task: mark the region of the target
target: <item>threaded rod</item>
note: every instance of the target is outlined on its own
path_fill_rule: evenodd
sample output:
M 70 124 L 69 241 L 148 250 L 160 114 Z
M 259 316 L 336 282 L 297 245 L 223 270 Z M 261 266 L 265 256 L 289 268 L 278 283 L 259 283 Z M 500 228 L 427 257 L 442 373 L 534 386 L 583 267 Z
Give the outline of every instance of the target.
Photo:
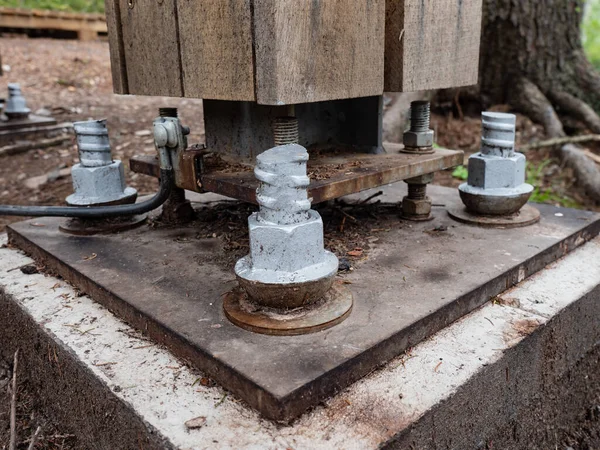
M 425 184 L 408 184 L 408 198 L 409 198 L 413 200 L 425 200 L 426 198 L 426 193 L 427 185 Z
M 414 132 L 427 132 L 430 128 L 430 103 L 426 101 L 415 101 L 411 103 L 410 115 L 411 123 L 410 131 Z

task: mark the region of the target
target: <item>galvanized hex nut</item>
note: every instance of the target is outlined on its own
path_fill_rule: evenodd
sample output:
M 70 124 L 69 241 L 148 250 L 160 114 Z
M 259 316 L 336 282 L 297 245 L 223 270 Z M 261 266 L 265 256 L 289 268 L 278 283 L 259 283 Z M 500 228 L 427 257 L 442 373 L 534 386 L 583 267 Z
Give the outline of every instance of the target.
M 406 147 L 416 148 L 423 147 L 432 147 L 434 140 L 434 131 L 430 130 L 423 132 L 415 132 L 410 130 L 405 132 L 403 136 L 403 142 Z
M 121 161 L 114 161 L 112 164 L 99 167 L 85 167 L 80 164 L 73 165 L 71 174 L 75 193 L 67 197 L 67 203 L 73 205 L 93 205 L 117 202 L 129 197 L 134 197 L 138 194 L 136 190 L 125 185 L 124 169 Z
M 428 197 L 425 199 L 417 200 L 404 197 L 402 201 L 402 210 L 403 214 L 410 216 L 427 216 L 431 213 L 432 205 L 432 200 Z
M 517 153 L 510 157 L 503 157 L 491 155 L 486 155 L 478 153 L 469 157 L 468 184 L 471 186 L 487 189 L 510 188 L 515 188 L 525 183 L 525 177 L 526 159 L 523 154 Z
M 295 272 L 322 263 L 324 259 L 323 221 L 317 212 L 310 210 L 308 221 L 286 225 L 279 225 L 261 222 L 256 213 L 249 217 L 250 254 L 254 270 L 266 270 L 276 272 Z

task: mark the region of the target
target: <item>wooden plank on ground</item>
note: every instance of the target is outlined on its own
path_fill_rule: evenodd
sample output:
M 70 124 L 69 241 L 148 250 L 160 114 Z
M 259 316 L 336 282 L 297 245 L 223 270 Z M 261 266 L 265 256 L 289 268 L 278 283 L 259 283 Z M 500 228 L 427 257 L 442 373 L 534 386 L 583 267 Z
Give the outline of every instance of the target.
M 50 11 L 4 8 L 0 8 L 0 27 L 12 28 L 35 29 L 49 29 L 70 31 L 107 32 L 107 26 L 103 16 L 95 14 L 85 15 L 87 14 L 65 13 L 57 14 Z
M 124 46 L 122 35 L 120 7 L 119 0 L 105 0 L 105 7 L 107 22 L 109 44 L 111 67 L 113 86 L 113 91 L 117 94 L 129 94 L 127 79 L 126 64 Z
M 254 71 L 252 41 L 252 19 L 251 0 L 183 0 L 178 2 L 179 24 L 184 93 L 186 97 L 192 97 L 221 100 L 251 101 L 255 100 L 254 83 Z
M 180 58 L 176 0 L 119 0 L 122 30 L 122 37 L 126 62 L 126 69 L 129 92 L 139 95 L 170 96 L 178 97 L 183 96 Z
M 482 0 L 386 0 L 385 90 L 395 92 L 414 91 L 472 85 L 477 84 L 482 13 Z
M 385 0 L 254 0 L 254 30 L 256 61 L 256 92 L 258 104 L 290 104 L 379 95 L 383 94 L 383 58 L 385 11 Z

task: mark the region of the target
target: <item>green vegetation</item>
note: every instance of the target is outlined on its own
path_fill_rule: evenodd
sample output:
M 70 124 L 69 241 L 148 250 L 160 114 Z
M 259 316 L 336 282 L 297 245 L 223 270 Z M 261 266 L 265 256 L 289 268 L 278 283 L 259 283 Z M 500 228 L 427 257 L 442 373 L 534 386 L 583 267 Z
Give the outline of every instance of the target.
M 452 173 L 452 177 L 465 181 L 468 179 L 468 168 L 462 165 L 459 165 L 454 169 Z
M 552 187 L 547 188 L 543 187 L 544 181 L 544 170 L 552 161 L 552 159 L 547 159 L 537 165 L 537 166 L 531 163 L 527 163 L 527 169 L 526 182 L 534 186 L 534 190 L 531 196 L 530 201 L 537 203 L 547 203 L 569 208 L 581 208 L 581 205 L 573 199 L 567 196 L 557 194 Z
M 97 13 L 104 13 L 104 0 L 0 0 L 0 6 L 7 7 L 13 7 L 33 9 L 43 9 L 74 12 Z
M 583 40 L 584 47 L 588 57 L 594 66 L 600 70 L 600 0 L 588 0 L 586 7 L 586 12 L 582 26 Z

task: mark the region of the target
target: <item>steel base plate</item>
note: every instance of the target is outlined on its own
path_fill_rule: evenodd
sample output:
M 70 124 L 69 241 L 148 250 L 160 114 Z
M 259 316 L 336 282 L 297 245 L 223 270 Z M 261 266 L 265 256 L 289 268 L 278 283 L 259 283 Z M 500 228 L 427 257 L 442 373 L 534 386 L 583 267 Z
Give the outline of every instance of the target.
M 261 307 L 250 301 L 245 291 L 239 288 L 234 289 L 225 295 L 223 301 L 223 306 L 225 314 L 233 323 L 244 329 L 258 333 L 273 335 L 291 336 L 312 333 L 324 330 L 340 323 L 347 318 L 352 309 L 353 299 L 351 291 L 339 282 L 336 282 L 320 301 L 308 307 L 303 307 L 284 312 L 274 309 Z
M 198 234 L 198 223 L 187 226 L 146 226 L 120 233 L 91 236 L 75 236 L 60 232 L 61 219 L 41 218 L 8 225 L 9 242 L 22 249 L 53 273 L 60 275 L 145 334 L 162 344 L 271 419 L 286 421 L 295 417 L 364 376 L 391 359 L 597 235 L 600 230 L 600 214 L 540 205 L 542 221 L 529 227 L 497 230 L 463 225 L 438 212 L 433 222 L 405 222 L 399 219 L 396 208 L 378 209 L 377 220 L 360 222 L 367 234 L 378 238 L 353 265 L 354 270 L 337 276 L 353 294 L 352 313 L 335 326 L 315 333 L 292 336 L 265 335 L 246 330 L 231 323 L 224 313 L 223 296 L 238 285 L 232 269 L 237 257 L 227 256 L 228 240 Z M 434 204 L 444 204 L 449 208 L 462 206 L 456 190 L 429 185 L 428 192 Z M 407 193 L 403 182 L 382 188 L 381 202 L 396 205 Z M 360 202 L 375 192 L 369 191 L 350 199 Z M 245 226 L 246 214 L 238 219 Z M 210 214 L 206 209 L 198 214 Z
M 515 228 L 528 226 L 537 223 L 540 219 L 540 211 L 530 204 L 526 204 L 516 214 L 494 216 L 488 215 L 478 215 L 470 213 L 464 206 L 458 206 L 448 209 L 448 213 L 450 217 L 462 223 L 489 228 Z

